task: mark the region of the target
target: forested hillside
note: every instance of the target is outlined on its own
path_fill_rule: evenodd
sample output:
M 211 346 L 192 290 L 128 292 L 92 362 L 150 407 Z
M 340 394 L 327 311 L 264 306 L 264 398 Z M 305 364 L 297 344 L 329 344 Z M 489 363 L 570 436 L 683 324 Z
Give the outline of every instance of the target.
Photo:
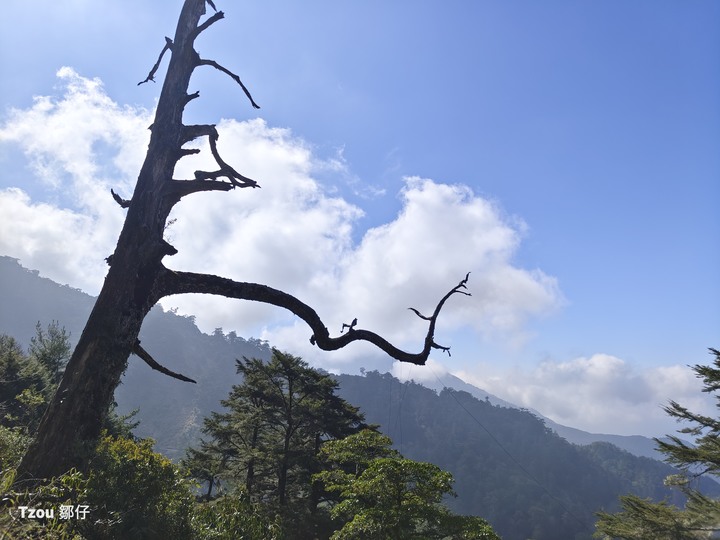
M 182 457 L 186 447 L 197 440 L 204 417 L 219 406 L 219 401 L 226 397 L 232 385 L 236 382 L 235 359 L 243 356 L 269 358 L 269 347 L 258 340 L 241 338 L 232 333 L 226 335 L 220 332 L 210 336 L 199 331 L 191 317 L 184 317 L 164 311 L 158 305 L 146 318 L 140 336 L 144 348 L 152 352 L 159 361 L 174 371 L 182 373 L 195 380 L 197 384 L 181 382 L 152 370 L 139 358 L 131 356 L 127 370 L 114 396 L 121 414 L 140 408 L 135 418 L 141 422 L 135 433 L 141 437 L 152 437 L 157 441 L 156 450 L 174 459 Z M 27 348 L 38 321 L 44 327 L 55 320 L 67 330 L 72 344 L 78 339 L 95 299 L 76 289 L 60 285 L 22 267 L 14 258 L 0 256 L 0 295 L 6 308 L 0 310 L 0 333 L 12 336 Z
M 493 406 L 464 392 L 445 390 L 439 393 L 414 383 L 402 383 L 388 374 L 369 372 L 362 376 L 341 375 L 337 377 L 343 398 L 361 408 L 368 422 L 379 423 L 383 432 L 391 437 L 402 453 L 412 459 L 432 462 L 455 475 L 457 498 L 448 504 L 457 513 L 483 515 L 498 533 L 507 540 L 554 540 L 560 538 L 591 538 L 596 511 L 600 509 L 616 509 L 618 494 L 630 493 L 677 502 L 678 492 L 663 485 L 664 478 L 675 470 L 661 462 L 634 456 L 607 443 L 597 443 L 587 446 L 572 445 L 547 428 L 540 420 L 528 411 Z M 707 488 L 716 492 L 718 486 L 709 481 Z

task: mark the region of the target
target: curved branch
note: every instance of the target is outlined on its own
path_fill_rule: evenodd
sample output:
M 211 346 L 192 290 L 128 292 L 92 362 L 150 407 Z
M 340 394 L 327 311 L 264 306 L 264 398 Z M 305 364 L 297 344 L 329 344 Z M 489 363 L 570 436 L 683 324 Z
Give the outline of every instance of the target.
M 111 193 L 113 198 L 117 203 L 117 204 L 123 208 L 127 208 L 131 205 L 131 200 L 121 198 L 111 187 Z
M 430 320 L 422 351 L 418 353 L 409 353 L 396 347 L 381 336 L 373 332 L 353 327 L 346 333 L 338 337 L 331 337 L 328 330 L 314 309 L 288 293 L 258 283 L 239 282 L 213 275 L 184 272 L 176 272 L 165 269 L 160 276 L 157 289 L 160 298 L 171 295 L 192 293 L 211 294 L 231 298 L 261 302 L 285 308 L 306 322 L 313 332 L 309 342 L 323 350 L 330 351 L 342 348 L 354 341 L 366 341 L 372 343 L 396 360 L 421 365 L 425 364 L 432 349 L 440 349 L 449 353 L 449 348 L 438 345 L 434 340 L 434 333 L 437 319 L 444 304 L 455 293 L 471 295 L 460 289 L 466 289 L 469 273 L 439 301 Z
M 131 352 L 147 363 L 149 367 L 173 378 L 186 382 L 196 383 L 196 381 L 179 373 L 174 372 L 158 363 L 150 354 L 141 347 L 139 339 L 137 340 Z
M 243 84 L 238 75 L 235 74 L 223 66 L 212 60 L 201 59 L 198 61 L 198 65 L 208 65 L 213 67 L 218 70 L 223 72 L 229 76 L 239 84 L 250 101 L 252 106 L 256 109 L 260 109 L 260 106 L 255 103 L 247 87 Z

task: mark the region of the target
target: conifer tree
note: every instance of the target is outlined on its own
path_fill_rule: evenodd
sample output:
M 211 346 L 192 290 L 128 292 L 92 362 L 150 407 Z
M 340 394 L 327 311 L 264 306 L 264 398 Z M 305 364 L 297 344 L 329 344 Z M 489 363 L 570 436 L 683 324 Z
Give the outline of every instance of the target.
M 324 442 L 342 438 L 366 427 L 361 412 L 335 394 L 338 385 L 332 378 L 311 368 L 301 359 L 274 349 L 270 362 L 246 358 L 237 361 L 237 370 L 244 382 L 233 387 L 228 398 L 220 403 L 227 409 L 222 413 L 214 412 L 205 422 L 204 432 L 211 437 L 196 449 L 190 449 L 185 463 L 199 479 L 208 482 L 207 499 L 211 498 L 211 488 L 221 482 L 224 486 L 241 491 L 253 501 L 268 503 L 289 520 L 305 526 L 314 522 L 325 494 L 310 479 L 319 469 L 319 452 Z
M 631 495 L 621 497 L 622 511 L 615 514 L 599 513 L 596 537 L 601 538 L 618 538 L 628 540 L 684 540 L 710 538 L 713 533 L 720 531 L 720 501 L 706 496 L 696 488 L 694 480 L 706 474 L 720 480 L 720 419 L 692 412 L 677 402 L 672 400 L 664 409 L 670 416 L 689 425 L 678 432 L 695 438 L 693 444 L 689 444 L 677 436 L 670 436 L 668 441 L 655 439 L 661 452 L 665 454 L 665 461 L 679 469 L 681 474 L 668 477 L 667 483 L 678 486 L 687 495 L 687 502 L 684 508 L 680 509 L 664 502 L 657 503 Z M 711 365 L 696 365 L 692 368 L 703 383 L 703 392 L 716 393 L 720 390 L 720 351 L 710 348 L 714 360 Z M 720 393 L 716 397 L 720 409 Z

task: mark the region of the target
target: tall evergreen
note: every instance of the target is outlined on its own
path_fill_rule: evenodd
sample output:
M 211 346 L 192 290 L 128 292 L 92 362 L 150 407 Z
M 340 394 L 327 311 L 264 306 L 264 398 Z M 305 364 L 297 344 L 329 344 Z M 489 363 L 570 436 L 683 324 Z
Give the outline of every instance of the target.
M 343 438 L 365 427 L 362 413 L 335 394 L 338 384 L 329 376 L 312 369 L 301 359 L 274 349 L 270 362 L 245 358 L 237 361 L 237 371 L 243 378 L 243 383 L 233 386 L 228 399 L 221 401 L 226 411 L 213 413 L 205 422 L 204 432 L 211 437 L 206 441 L 202 441 L 199 448 L 189 450 L 186 463 L 198 478 L 208 482 L 207 499 L 211 498 L 213 488 L 218 486 L 241 491 L 253 501 L 268 503 L 294 523 L 315 523 L 323 520 L 319 506 L 327 495 L 311 482 L 311 476 L 320 470 L 319 452 L 325 441 Z

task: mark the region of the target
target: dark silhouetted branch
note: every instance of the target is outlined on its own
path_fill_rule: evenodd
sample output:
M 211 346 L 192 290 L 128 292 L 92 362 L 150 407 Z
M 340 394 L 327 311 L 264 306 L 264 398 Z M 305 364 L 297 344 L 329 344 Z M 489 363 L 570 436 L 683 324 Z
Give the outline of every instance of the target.
M 211 173 L 202 171 L 195 171 L 195 178 L 199 180 L 210 179 L 215 179 L 219 177 L 226 177 L 231 183 L 237 187 L 261 187 L 255 181 L 242 175 L 236 171 L 221 158 L 217 149 L 216 143 L 219 136 L 216 131 L 208 137 L 211 151 L 221 170 Z
M 200 149 L 183 149 L 181 148 L 178 152 L 179 159 L 186 156 L 200 153 Z
M 239 78 L 239 76 L 233 73 L 229 70 L 216 62 L 212 60 L 200 59 L 197 65 L 208 65 L 213 67 L 225 73 L 235 80 L 239 84 L 250 101 L 253 107 L 260 110 L 260 106 L 255 103 L 249 91 Z
M 219 135 L 215 125 L 211 124 L 201 124 L 197 125 L 183 126 L 182 133 L 181 144 L 184 144 L 197 138 L 203 136 L 207 136 L 209 141 L 211 152 L 220 169 L 212 172 L 204 171 L 195 171 L 194 175 L 196 180 L 215 180 L 219 178 L 227 178 L 233 186 L 242 188 L 249 187 L 260 187 L 257 182 L 240 174 L 232 167 L 223 160 L 219 154 L 217 147 L 217 142 Z
M 173 180 L 165 185 L 166 193 L 173 205 L 185 196 L 193 193 L 205 191 L 230 191 L 236 187 L 229 182 L 209 180 Z
M 217 137 L 218 135 L 215 124 L 197 124 L 195 125 L 183 125 L 181 134 L 182 136 L 181 145 L 196 139 L 202 136 L 206 136 L 210 137 L 213 136 Z
M 191 35 L 191 39 L 194 40 L 199 34 L 205 30 L 210 26 L 219 20 L 224 19 L 224 13 L 221 11 L 219 12 L 212 6 L 215 9 L 216 13 L 205 21 L 203 24 L 199 25 Z
M 352 322 L 349 324 L 343 323 L 340 333 L 342 334 L 346 328 L 350 331 L 354 330 L 354 329 L 358 322 L 357 318 L 354 318 Z
M 138 86 L 145 83 L 149 81 L 155 82 L 154 77 L 159 67 L 165 52 L 172 49 L 173 43 L 169 37 L 165 37 L 166 42 L 164 47 L 159 55 L 158 59 L 152 68 L 145 80 L 138 83 Z
M 199 91 L 197 91 L 191 94 L 186 94 L 183 105 L 183 108 L 188 103 L 194 99 L 198 98 L 200 94 L 199 95 Z
M 422 319 L 429 321 L 431 320 L 431 318 L 421 314 L 417 309 L 411 307 L 407 308 L 412 311 L 419 317 Z
M 208 4 L 212 7 L 214 11 L 217 11 L 217 9 L 214 4 L 212 0 L 206 0 L 207 4 Z
M 131 205 L 131 200 L 124 199 L 122 198 L 111 188 L 111 193 L 113 198 L 117 203 L 119 205 L 123 208 L 127 208 Z
M 470 296 L 465 290 L 469 275 L 445 295 L 436 306 L 425 339 L 422 351 L 414 354 L 401 350 L 376 333 L 366 330 L 354 328 L 351 323 L 352 330 L 338 337 L 331 337 L 328 330 L 314 309 L 288 293 L 258 283 L 239 282 L 213 275 L 184 272 L 176 272 L 165 270 L 160 276 L 157 288 L 159 299 L 166 296 L 191 293 L 210 294 L 271 304 L 288 310 L 306 322 L 313 332 L 309 342 L 323 350 L 331 351 L 342 348 L 354 341 L 366 341 L 372 343 L 392 357 L 400 361 L 421 365 L 425 364 L 432 349 L 439 349 L 449 353 L 449 347 L 443 347 L 434 342 L 434 334 L 436 322 L 444 303 L 454 294 L 458 293 Z
M 196 381 L 181 374 L 174 372 L 163 366 L 153 359 L 151 355 L 141 347 L 139 339 L 136 342 L 132 352 L 148 364 L 151 368 L 171 377 L 186 382 L 196 383 Z

